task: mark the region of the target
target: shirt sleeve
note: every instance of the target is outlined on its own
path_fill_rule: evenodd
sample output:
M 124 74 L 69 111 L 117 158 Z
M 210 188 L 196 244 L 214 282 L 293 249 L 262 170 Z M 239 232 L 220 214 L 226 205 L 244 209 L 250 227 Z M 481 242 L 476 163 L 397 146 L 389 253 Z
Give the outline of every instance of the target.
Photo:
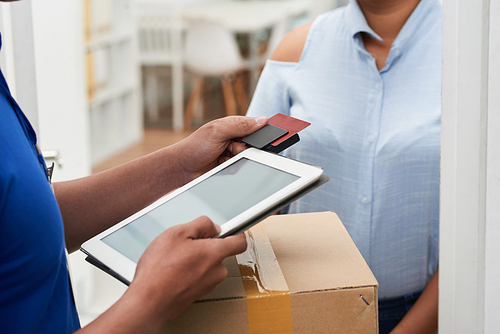
M 298 63 L 274 61 L 275 60 L 267 60 L 263 71 L 261 75 L 248 110 L 247 115 L 253 117 L 265 116 L 269 118 L 278 113 L 289 115 L 290 106 L 289 85 L 290 80 Z

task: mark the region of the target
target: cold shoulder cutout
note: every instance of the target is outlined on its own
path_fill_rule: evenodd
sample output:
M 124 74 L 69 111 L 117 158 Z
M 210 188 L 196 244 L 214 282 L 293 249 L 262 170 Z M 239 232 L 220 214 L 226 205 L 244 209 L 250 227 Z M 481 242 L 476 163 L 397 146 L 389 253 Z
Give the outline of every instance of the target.
M 270 58 L 272 60 L 286 62 L 299 62 L 312 22 L 305 24 L 300 26 L 294 29 L 287 34 L 278 45 L 272 54 Z

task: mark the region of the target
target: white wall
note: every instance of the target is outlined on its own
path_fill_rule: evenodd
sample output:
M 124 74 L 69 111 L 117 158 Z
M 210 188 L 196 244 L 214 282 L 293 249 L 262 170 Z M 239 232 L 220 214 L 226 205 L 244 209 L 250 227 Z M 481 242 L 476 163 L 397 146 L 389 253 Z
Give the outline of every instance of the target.
M 490 5 L 489 49 L 488 94 L 488 109 L 487 166 L 486 222 L 485 267 L 485 333 L 498 333 L 500 326 L 500 318 L 498 314 L 500 309 L 500 191 L 500 56 L 500 10 L 500 0 L 491 0 Z
M 499 213 L 500 193 L 499 155 L 500 149 L 500 120 L 499 116 L 500 102 L 498 97 L 500 89 L 498 54 L 500 43 L 498 37 L 499 13 L 499 0 L 448 0 L 443 2 L 443 85 L 441 191 L 440 258 L 440 284 L 439 333 L 497 333 L 499 326 L 498 316 L 500 293 L 498 286 L 499 278 L 499 262 L 500 247 L 497 240 L 500 235 Z
M 38 129 L 39 145 L 42 150 L 58 150 L 61 158 L 65 161 L 61 167 L 57 166 L 53 178 L 56 181 L 71 179 L 89 175 L 91 171 L 90 155 L 89 125 L 85 89 L 85 79 L 83 45 L 83 7 L 80 1 L 45 0 L 41 1 L 32 1 L 33 13 L 34 40 L 38 97 L 39 128 Z
M 14 3 L 1 3 L 1 9 L 2 13 L 1 18 L 2 22 L 1 26 L 3 35 L 2 41 L 6 44 L 2 51 L 2 63 L 3 71 L 13 96 L 21 107 L 34 128 L 38 130 L 39 120 L 37 101 L 37 93 L 34 49 L 33 40 L 32 13 L 31 9 L 32 7 L 31 0 Z

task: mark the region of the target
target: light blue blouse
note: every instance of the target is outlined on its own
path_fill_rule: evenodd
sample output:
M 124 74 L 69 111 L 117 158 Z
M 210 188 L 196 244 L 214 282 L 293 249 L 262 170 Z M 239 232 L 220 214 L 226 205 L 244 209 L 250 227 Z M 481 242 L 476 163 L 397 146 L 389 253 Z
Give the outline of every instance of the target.
M 441 49 L 441 4 L 436 0 L 421 0 L 394 42 L 384 68 L 378 71 L 372 55 L 364 49 L 361 31 L 380 39 L 368 25 L 357 3 L 353 1 L 347 6 L 322 15 L 316 19 L 311 27 L 299 63 L 268 61 L 261 76 L 248 113 L 249 117 L 282 113 L 311 122 L 311 126 L 300 133 L 301 141 L 284 153 L 289 157 L 322 167 L 331 180 L 326 184 L 291 205 L 289 213 L 333 210 L 338 214 L 379 282 L 379 299 L 394 297 L 422 290 L 438 267 L 439 185 L 440 175 Z

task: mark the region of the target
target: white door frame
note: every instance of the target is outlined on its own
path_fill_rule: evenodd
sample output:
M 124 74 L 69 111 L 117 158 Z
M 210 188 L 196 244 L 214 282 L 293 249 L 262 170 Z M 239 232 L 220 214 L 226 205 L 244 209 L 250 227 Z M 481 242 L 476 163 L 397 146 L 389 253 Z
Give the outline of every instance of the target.
M 500 136 L 500 98 L 500 66 L 498 53 L 500 49 L 499 30 L 500 17 L 499 0 L 446 0 L 443 4 L 443 67 L 441 184 L 440 239 L 440 286 L 439 333 L 494 333 L 500 324 L 497 312 L 500 306 L 499 274 L 500 266 L 500 248 L 497 240 L 500 235 Z
M 500 307 L 500 205 L 500 56 L 500 0 L 490 0 L 489 31 L 489 58 L 488 81 L 488 101 L 487 174 L 486 210 L 485 265 L 485 333 L 497 333 L 500 327 L 500 318 L 498 314 Z
M 0 3 L 0 9 L 1 13 L 0 18 L 1 22 L 0 26 L 2 30 L 2 41 L 6 44 L 2 48 L 2 67 L 11 91 L 13 95 L 32 125 L 36 132 L 39 130 L 39 125 L 38 106 L 35 63 L 34 42 L 32 18 L 32 0 L 25 0 L 20 2 L 10 3 Z
M 59 152 L 59 158 L 65 163 L 56 165 L 53 180 L 58 181 L 73 179 L 91 174 L 91 164 L 89 114 L 87 108 L 86 81 L 85 76 L 83 6 L 82 1 L 52 0 L 41 0 L 32 2 L 32 14 L 34 33 L 34 45 L 36 68 L 36 81 L 38 93 L 39 137 L 40 148 L 44 151 L 53 150 Z

